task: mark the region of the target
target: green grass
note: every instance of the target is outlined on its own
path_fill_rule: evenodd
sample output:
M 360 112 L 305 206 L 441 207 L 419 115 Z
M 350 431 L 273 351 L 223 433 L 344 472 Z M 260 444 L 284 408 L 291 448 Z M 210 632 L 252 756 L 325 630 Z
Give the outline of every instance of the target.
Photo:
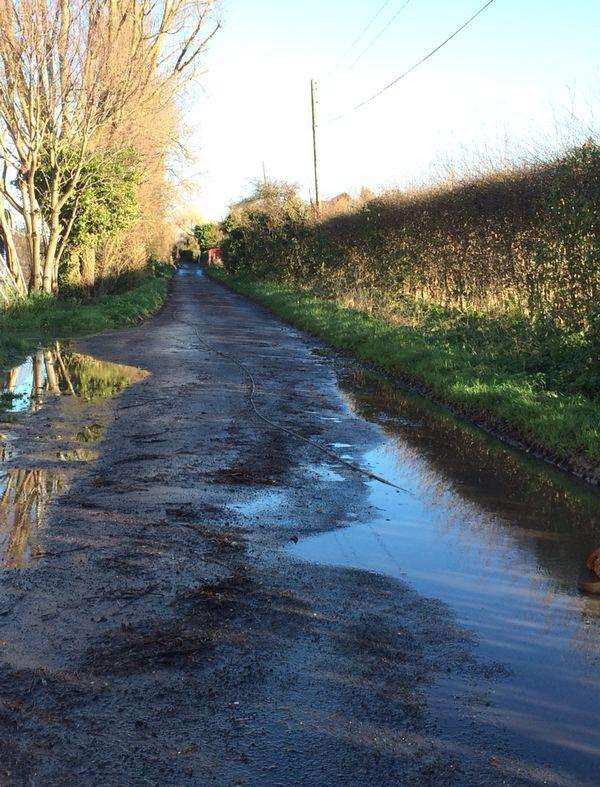
M 221 268 L 212 268 L 210 274 L 237 291 L 262 303 L 285 320 L 325 340 L 332 345 L 392 373 L 400 374 L 425 385 L 434 396 L 474 419 L 483 418 L 496 427 L 511 429 L 530 442 L 577 463 L 596 466 L 600 463 L 600 407 L 598 371 L 590 357 L 590 348 L 577 336 L 564 337 L 546 326 L 532 326 L 517 316 L 496 318 L 473 313 L 465 314 L 407 301 L 398 311 L 393 322 L 347 307 L 309 291 L 244 276 L 230 276 Z
M 94 333 L 108 329 L 122 327 L 138 323 L 158 310 L 165 300 L 170 275 L 165 267 L 156 275 L 152 275 L 130 289 L 103 297 L 96 300 L 85 301 L 75 298 L 33 297 L 6 310 L 0 310 L 0 368 L 4 367 L 35 346 L 50 340 Z

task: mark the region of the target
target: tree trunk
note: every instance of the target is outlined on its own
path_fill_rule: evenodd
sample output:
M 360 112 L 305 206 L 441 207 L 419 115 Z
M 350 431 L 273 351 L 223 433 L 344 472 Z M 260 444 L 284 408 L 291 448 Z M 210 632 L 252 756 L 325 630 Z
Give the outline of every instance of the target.
M 28 208 L 24 213 L 31 267 L 30 272 L 29 290 L 32 292 L 38 292 L 42 291 L 43 277 L 41 251 L 41 245 L 39 231 L 39 225 L 34 211 Z
M 56 371 L 55 361 L 53 357 L 52 352 L 48 350 L 49 351 L 44 351 L 44 361 L 48 386 L 51 392 L 55 394 L 60 394 L 60 388 Z
M 58 266 L 57 253 L 61 229 L 59 224 L 57 218 L 53 218 L 50 235 L 44 261 L 43 280 L 43 289 L 45 293 L 51 293 L 56 292 L 57 284 L 57 270 Z
M 0 199 L 0 236 L 3 239 L 6 251 L 6 264 L 9 272 L 13 280 L 18 296 L 24 297 L 27 293 L 27 287 L 14 239 L 11 225 L 9 220 L 7 211 Z
M 41 212 L 36 198 L 34 182 L 34 165 L 32 164 L 26 181 L 20 181 L 21 192 L 23 199 L 23 217 L 25 221 L 29 248 L 31 260 L 30 291 L 41 292 L 43 285 L 42 234 L 41 230 L 42 222 Z
M 40 402 L 43 392 L 43 378 L 42 374 L 43 356 L 42 351 L 38 351 L 35 355 L 33 361 L 33 410 L 36 411 L 39 409 Z
M 96 250 L 94 246 L 86 246 L 81 249 L 80 254 L 81 276 L 82 282 L 85 286 L 90 288 L 94 286 L 96 275 Z

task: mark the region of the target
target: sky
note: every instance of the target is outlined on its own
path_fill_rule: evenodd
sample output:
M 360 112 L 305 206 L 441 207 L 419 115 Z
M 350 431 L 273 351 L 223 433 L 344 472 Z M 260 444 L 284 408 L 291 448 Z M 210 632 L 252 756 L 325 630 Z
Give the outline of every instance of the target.
M 309 84 L 312 77 L 318 84 L 318 141 L 322 197 L 328 198 L 345 191 L 355 194 L 363 187 L 379 190 L 429 182 L 454 163 L 497 159 L 501 154 L 552 149 L 576 128 L 579 134 L 594 123 L 595 106 L 600 112 L 600 68 L 598 44 L 600 29 L 600 0 L 497 0 L 468 28 L 421 67 L 370 105 L 334 121 L 396 77 L 445 39 L 484 3 L 478 0 L 390 0 L 373 26 L 349 52 L 350 47 L 385 0 L 221 0 L 222 31 L 214 38 L 205 57 L 206 70 L 185 103 L 184 118 L 196 159 L 187 174 L 195 184 L 190 200 L 207 220 L 226 216 L 228 205 L 250 193 L 252 180 L 262 176 L 263 163 L 269 178 L 296 182 L 307 199 L 312 193 L 312 146 Z M 385 32 L 366 54 L 352 64 L 374 37 L 385 28 Z M 404 10 L 387 25 L 404 4 Z

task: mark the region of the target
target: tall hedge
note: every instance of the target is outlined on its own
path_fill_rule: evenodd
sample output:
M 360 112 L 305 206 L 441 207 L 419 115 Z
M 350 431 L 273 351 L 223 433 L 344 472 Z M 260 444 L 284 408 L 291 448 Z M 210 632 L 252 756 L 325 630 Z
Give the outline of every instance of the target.
M 547 320 L 566 330 L 599 336 L 600 312 L 600 147 L 589 143 L 544 166 L 507 173 L 419 195 L 392 194 L 372 200 L 354 212 L 318 222 L 295 206 L 290 210 L 255 211 L 229 223 L 228 234 L 223 244 L 226 267 L 233 272 L 247 271 L 265 277 L 320 289 L 325 294 L 393 309 L 398 300 L 409 296 L 445 306 L 492 311 L 516 310 L 534 320 Z

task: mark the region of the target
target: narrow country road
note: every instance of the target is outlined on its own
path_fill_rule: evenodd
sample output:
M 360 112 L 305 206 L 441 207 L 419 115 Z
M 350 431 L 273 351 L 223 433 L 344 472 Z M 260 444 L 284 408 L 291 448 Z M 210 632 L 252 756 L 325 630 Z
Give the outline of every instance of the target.
M 501 705 L 519 686 L 519 668 L 500 648 L 516 621 L 504 606 L 505 629 L 494 648 L 481 646 L 478 627 L 435 586 L 424 570 L 414 579 L 375 526 L 369 531 L 390 559 L 389 571 L 363 570 L 361 547 L 336 539 L 342 525 L 374 521 L 374 483 L 275 426 L 284 426 L 360 464 L 381 446 L 385 425 L 351 402 L 339 383 L 338 360 L 322 346 L 189 267 L 179 270 L 163 312 L 139 328 L 95 337 L 77 344 L 89 355 L 146 370 L 150 374 L 104 406 L 106 430 L 97 461 L 80 465 L 67 490 L 52 502 L 44 528 L 42 557 L 30 569 L 3 573 L 0 613 L 0 784 L 9 785 L 402 785 L 595 784 L 598 740 L 587 715 L 551 737 L 550 749 L 537 744 L 534 731 Z M 66 418 L 78 418 L 59 401 L 47 410 L 29 415 L 18 436 L 15 465 L 39 455 L 38 433 L 51 448 Z M 538 553 L 521 541 L 513 571 L 534 554 L 561 593 L 569 584 L 544 540 Z M 397 505 L 397 521 L 413 521 L 415 493 L 379 490 Z M 257 382 L 256 403 L 275 425 L 258 420 L 249 403 L 247 376 L 228 354 L 243 362 Z M 302 558 L 302 543 L 339 551 L 339 558 L 318 562 Z M 415 556 L 415 565 L 435 553 L 433 541 Z M 571 749 L 567 740 L 587 734 L 594 737 Z M 600 613 L 588 605 L 584 612 L 596 627 Z M 492 549 L 504 548 L 508 536 L 500 535 Z M 498 499 L 508 481 L 499 478 Z

